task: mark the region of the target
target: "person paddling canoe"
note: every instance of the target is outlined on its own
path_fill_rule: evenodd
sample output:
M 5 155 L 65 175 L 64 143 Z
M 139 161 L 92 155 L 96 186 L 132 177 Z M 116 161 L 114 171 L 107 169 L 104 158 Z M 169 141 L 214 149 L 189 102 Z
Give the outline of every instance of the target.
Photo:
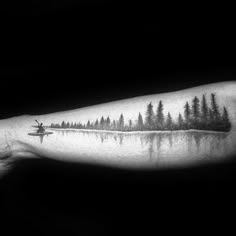
M 45 129 L 43 127 L 43 123 L 40 123 L 36 120 L 35 120 L 38 124 L 38 128 L 37 133 L 44 133 L 45 131 Z
M 43 137 L 45 136 L 47 136 L 54 133 L 49 131 L 48 130 L 47 132 L 43 126 L 43 123 L 39 123 L 36 119 L 35 121 L 36 121 L 38 125 L 36 126 L 32 126 L 38 128 L 36 131 L 36 132 L 27 133 L 29 134 L 27 135 L 34 136 L 39 136 L 40 138 L 40 142 L 42 143 L 43 141 Z

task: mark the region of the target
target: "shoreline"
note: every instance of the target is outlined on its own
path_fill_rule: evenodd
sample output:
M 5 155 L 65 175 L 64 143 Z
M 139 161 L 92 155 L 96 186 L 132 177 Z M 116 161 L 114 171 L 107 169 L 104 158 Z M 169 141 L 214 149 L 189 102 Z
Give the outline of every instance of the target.
M 188 132 L 193 132 L 210 133 L 217 133 L 226 134 L 231 132 L 229 131 L 222 131 L 204 130 L 193 129 L 185 130 L 167 130 L 161 131 L 163 130 L 157 131 L 159 130 L 147 131 L 149 130 L 141 131 L 124 131 L 106 130 L 86 129 L 82 129 L 64 128 L 57 128 L 45 127 L 48 129 L 60 131 L 66 131 L 89 132 L 107 133 L 111 133 L 128 134 L 139 134 L 160 133 L 175 133 L 179 132 L 183 133 Z

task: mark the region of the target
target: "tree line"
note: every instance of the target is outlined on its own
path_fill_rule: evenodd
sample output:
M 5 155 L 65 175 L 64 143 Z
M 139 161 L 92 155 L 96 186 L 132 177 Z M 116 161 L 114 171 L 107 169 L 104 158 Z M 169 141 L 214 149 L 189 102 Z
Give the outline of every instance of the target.
M 184 106 L 184 111 L 183 116 L 180 112 L 176 121 L 173 119 L 169 111 L 166 117 L 164 114 L 164 106 L 162 101 L 160 100 L 157 107 L 155 112 L 153 106 L 151 102 L 147 105 L 145 114 L 144 119 L 140 111 L 135 122 L 129 120 L 125 123 L 124 117 L 123 113 L 121 113 L 118 120 L 111 120 L 109 116 L 105 118 L 102 116 L 99 121 L 97 118 L 96 121 L 92 123 L 89 119 L 85 125 L 80 122 L 68 122 L 62 121 L 62 124 L 54 123 L 51 124 L 51 128 L 60 128 L 67 129 L 65 128 L 82 129 L 109 130 L 120 131 L 134 131 L 157 130 L 187 130 L 191 129 L 206 130 L 221 131 L 228 132 L 231 128 L 231 124 L 227 110 L 224 106 L 221 113 L 219 106 L 216 101 L 216 96 L 213 92 L 210 96 L 210 104 L 208 104 L 207 100 L 205 95 L 202 95 L 201 101 L 196 95 L 189 104 L 188 100 Z

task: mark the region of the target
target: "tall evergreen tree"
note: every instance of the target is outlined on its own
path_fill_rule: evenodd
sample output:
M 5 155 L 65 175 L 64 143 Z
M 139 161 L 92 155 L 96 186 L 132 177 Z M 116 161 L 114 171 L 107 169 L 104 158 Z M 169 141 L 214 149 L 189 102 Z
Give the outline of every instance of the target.
M 214 118 L 213 112 L 211 108 L 210 107 L 208 111 L 209 115 L 209 121 L 212 122 L 213 122 Z
M 230 122 L 227 109 L 224 107 L 223 110 L 222 120 L 227 123 L 231 123 Z
M 138 119 L 138 123 L 137 126 L 138 124 L 138 129 L 141 130 L 143 130 L 144 126 L 143 119 L 141 114 L 139 111 Z
M 82 126 L 81 122 L 78 123 L 78 128 L 81 129 L 83 128 L 83 124 Z
M 227 109 L 224 107 L 223 112 L 222 119 L 223 127 L 224 131 L 229 131 L 231 127 L 231 123 L 229 118 Z
M 115 130 L 116 130 L 116 122 L 117 121 L 113 120 L 112 125 L 112 129 Z
M 168 112 L 166 124 L 166 128 L 169 130 L 172 130 L 173 128 L 173 120 L 171 114 Z
M 184 113 L 186 128 L 189 129 L 190 127 L 190 117 L 191 113 L 190 106 L 188 102 L 187 101 L 184 107 Z
M 99 123 L 97 118 L 94 125 L 95 130 L 96 129 L 100 128 L 99 127 Z
M 203 93 L 201 103 L 201 121 L 204 125 L 205 124 L 208 122 L 209 110 L 206 99 L 206 97 Z
M 151 102 L 147 105 L 146 114 L 145 121 L 145 125 L 147 129 L 153 129 L 154 127 L 154 119 L 155 119 L 154 115 L 153 106 Z
M 91 125 L 89 119 L 86 125 L 86 128 L 89 129 L 91 128 Z
M 178 121 L 178 125 L 177 129 L 183 129 L 184 127 L 184 121 L 181 114 L 179 112 Z
M 164 110 L 162 101 L 160 100 L 157 108 L 156 121 L 156 128 L 159 129 L 163 129 L 164 125 L 164 117 L 163 110 Z
M 132 127 L 132 120 L 129 120 L 129 128 L 131 131 Z
M 62 121 L 61 126 L 61 128 L 66 128 L 66 124 L 65 121 Z
M 104 129 L 105 121 L 103 115 L 100 120 L 100 129 Z
M 192 119 L 193 125 L 196 129 L 198 125 L 198 123 L 200 120 L 200 107 L 199 100 L 197 96 L 196 95 L 192 101 L 192 110 L 191 108 L 192 114 Z
M 110 129 L 110 124 L 111 122 L 109 116 L 108 116 L 105 123 L 107 124 L 105 125 L 107 129 Z
M 122 113 L 119 118 L 118 125 L 119 130 L 123 130 L 124 128 L 124 117 Z
M 218 104 L 217 104 L 215 95 L 213 92 L 211 95 L 211 108 L 214 121 L 219 121 L 220 115 Z

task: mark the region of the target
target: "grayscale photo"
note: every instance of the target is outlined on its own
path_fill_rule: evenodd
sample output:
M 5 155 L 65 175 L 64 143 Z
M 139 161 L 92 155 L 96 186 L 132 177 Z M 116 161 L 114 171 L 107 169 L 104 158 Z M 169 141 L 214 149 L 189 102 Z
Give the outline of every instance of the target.
M 228 6 L 225 12 L 222 4 L 215 10 L 211 4 L 152 3 L 142 2 L 76 1 L 68 0 L 48 1 L 34 0 L 30 3 L 12 2 L 1 3 L 1 13 L 4 17 L 1 34 L 3 40 L 0 67 L 0 166 L 1 235 L 83 235 L 104 236 L 178 234 L 220 234 L 227 235 L 229 231 L 235 231 L 232 216 L 235 212 L 236 156 L 236 77 L 234 23 L 232 7 Z

